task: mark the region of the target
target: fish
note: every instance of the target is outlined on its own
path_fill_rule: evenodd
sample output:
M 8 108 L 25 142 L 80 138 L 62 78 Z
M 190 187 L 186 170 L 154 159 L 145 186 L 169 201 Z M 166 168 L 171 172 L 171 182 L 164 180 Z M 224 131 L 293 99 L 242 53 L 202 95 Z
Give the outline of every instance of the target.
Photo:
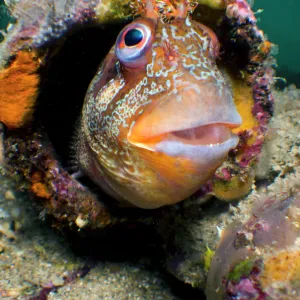
M 107 55 L 90 84 L 83 104 L 76 145 L 76 155 L 80 170 L 107 193 L 121 204 L 146 209 L 153 209 L 177 203 L 191 196 L 209 180 L 226 159 L 230 150 L 238 145 L 239 137 L 231 131 L 241 125 L 242 120 L 234 104 L 232 88 L 226 74 L 217 64 L 220 45 L 217 37 L 211 29 L 192 19 L 191 14 L 197 4 L 191 1 L 145 0 L 139 2 L 142 6 L 142 14 L 122 29 L 117 38 L 115 44 Z

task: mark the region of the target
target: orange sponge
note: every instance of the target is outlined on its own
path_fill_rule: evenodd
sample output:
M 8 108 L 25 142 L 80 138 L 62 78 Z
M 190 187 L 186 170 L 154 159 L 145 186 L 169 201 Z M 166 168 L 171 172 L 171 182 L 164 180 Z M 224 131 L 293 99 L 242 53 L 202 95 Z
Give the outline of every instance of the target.
M 35 52 L 19 51 L 16 55 L 12 63 L 6 68 L 0 71 L 0 121 L 4 123 L 8 128 L 14 129 L 26 126 L 32 118 L 34 106 L 37 96 L 39 81 L 39 76 L 37 72 L 40 65 Z

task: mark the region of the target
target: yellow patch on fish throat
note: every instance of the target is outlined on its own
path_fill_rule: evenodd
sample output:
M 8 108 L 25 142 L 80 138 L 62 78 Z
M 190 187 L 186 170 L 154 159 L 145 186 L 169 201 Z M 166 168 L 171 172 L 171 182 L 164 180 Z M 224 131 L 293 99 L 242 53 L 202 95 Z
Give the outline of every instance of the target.
M 89 87 L 83 108 L 77 155 L 81 169 L 114 198 L 125 201 L 142 208 L 154 208 L 179 202 L 197 191 L 213 174 L 226 158 L 229 150 L 237 145 L 239 139 L 232 134 L 230 129 L 241 125 L 241 119 L 233 103 L 231 87 L 215 63 L 218 46 L 216 37 L 210 29 L 188 18 L 175 18 L 171 23 L 164 23 L 162 19 L 158 18 L 141 18 L 126 26 L 121 32 L 114 47 L 110 52 Z

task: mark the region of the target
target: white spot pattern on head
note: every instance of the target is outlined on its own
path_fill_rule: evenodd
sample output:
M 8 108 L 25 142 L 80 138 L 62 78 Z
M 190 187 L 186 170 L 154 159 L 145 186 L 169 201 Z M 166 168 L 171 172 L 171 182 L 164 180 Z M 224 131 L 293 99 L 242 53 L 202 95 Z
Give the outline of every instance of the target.
M 184 77 L 187 73 L 193 80 L 196 92 L 201 95 L 201 88 L 196 86 L 196 82 L 202 83 L 209 80 L 217 86 L 221 96 L 226 83 L 214 60 L 207 57 L 211 46 L 211 37 L 187 18 L 181 26 L 168 24 L 158 21 L 157 30 L 152 48 L 151 59 L 146 67 L 145 76 L 123 95 L 124 88 L 126 84 L 118 62 L 115 66 L 116 76 L 112 79 L 94 96 L 94 89 L 103 72 L 103 68 L 99 71 L 91 83 L 86 99 L 83 112 L 83 125 L 86 138 L 92 150 L 96 154 L 100 164 L 117 180 L 121 182 L 147 182 L 147 178 L 139 173 L 138 167 L 141 163 L 132 153 L 131 145 L 125 140 L 119 140 L 120 131 L 123 127 L 129 131 L 134 121 L 132 117 L 141 115 L 152 101 L 152 97 L 163 95 L 174 97 L 174 101 L 181 101 L 182 97 L 178 90 L 186 84 Z M 171 63 L 162 55 L 165 44 L 176 54 L 178 59 Z

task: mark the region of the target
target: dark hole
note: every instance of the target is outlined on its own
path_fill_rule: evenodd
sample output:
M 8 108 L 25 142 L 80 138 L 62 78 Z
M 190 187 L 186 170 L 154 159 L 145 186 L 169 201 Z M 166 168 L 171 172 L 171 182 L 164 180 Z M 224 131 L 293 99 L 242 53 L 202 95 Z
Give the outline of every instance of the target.
M 39 121 L 38 126 L 42 126 L 43 131 L 46 132 L 53 145 L 55 150 L 64 166 L 69 166 L 74 156 L 75 152 L 74 148 L 75 144 L 76 129 L 78 126 L 79 118 L 86 91 L 100 64 L 115 42 L 117 36 L 124 24 L 113 25 L 83 29 L 76 32 L 54 46 L 48 57 L 46 66 L 41 71 L 42 82 L 38 102 L 39 106 L 37 110 L 37 115 L 35 119 Z
M 232 39 L 232 32 L 234 29 L 228 23 L 224 22 L 221 27 L 216 29 L 216 33 L 221 44 L 222 45 L 221 53 L 223 52 L 222 50 L 226 50 L 221 56 L 226 63 L 233 74 L 235 73 L 238 75 L 240 72 L 240 70 L 245 68 L 249 62 L 249 55 L 250 49 L 249 45 L 245 39 L 240 36 L 236 36 Z

